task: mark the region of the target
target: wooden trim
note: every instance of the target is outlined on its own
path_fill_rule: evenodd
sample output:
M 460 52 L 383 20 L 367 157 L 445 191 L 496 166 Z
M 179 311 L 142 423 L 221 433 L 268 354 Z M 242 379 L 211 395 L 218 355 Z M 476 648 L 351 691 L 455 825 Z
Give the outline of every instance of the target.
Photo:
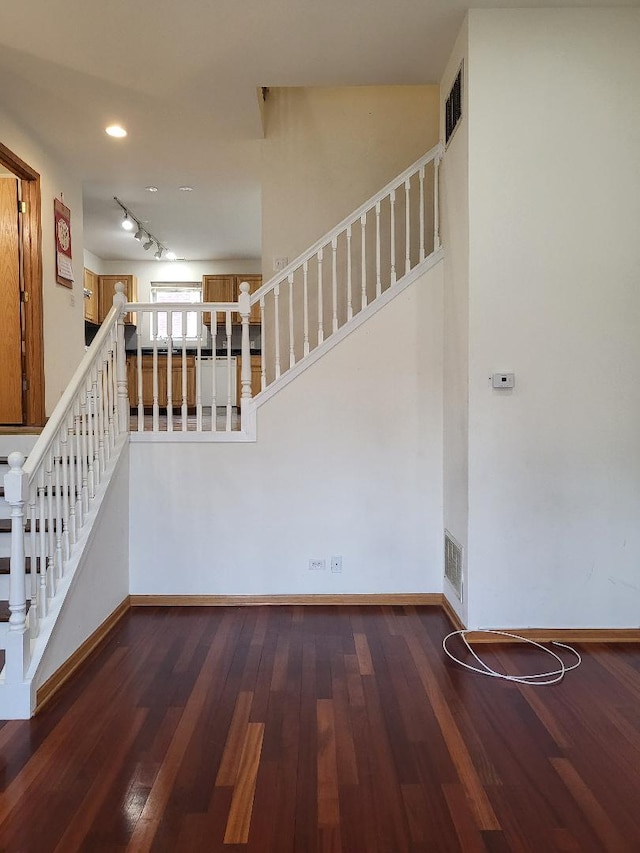
M 86 660 L 98 646 L 108 635 L 118 622 L 130 608 L 130 598 L 128 595 L 121 603 L 61 666 L 36 690 L 36 708 L 34 714 L 39 712 L 51 699 L 60 688 Z
M 391 605 L 442 606 L 442 593 L 385 593 L 381 594 L 319 594 L 261 595 L 130 595 L 130 606 L 246 606 L 269 605 Z
M 442 594 L 442 607 L 454 630 L 464 630 L 465 627 L 463 623 L 447 598 L 446 595 Z
M 507 629 L 497 629 L 528 639 L 544 643 L 555 641 L 570 643 L 640 643 L 640 628 L 616 629 L 537 629 L 529 628 L 523 629 L 509 628 Z M 470 643 L 510 643 L 518 641 L 496 634 L 491 634 L 480 631 L 470 631 L 466 636 Z
M 44 364 L 43 312 L 42 273 L 41 199 L 40 175 L 31 167 L 4 145 L 0 142 L 0 164 L 9 170 L 21 180 L 22 199 L 27 205 L 27 212 L 23 219 L 23 263 L 24 289 L 29 298 L 24 304 L 25 336 L 26 341 L 25 368 L 28 386 L 24 399 L 24 415 L 25 425 L 42 426 L 45 422 Z
M 39 179 L 39 174 L 4 145 L 0 142 L 0 162 L 17 177 L 26 180 L 30 181 Z
M 44 361 L 43 312 L 42 267 L 41 242 L 41 201 L 40 178 L 22 182 L 22 197 L 27 203 L 27 212 L 23 225 L 23 265 L 25 293 L 29 294 L 28 302 L 24 303 L 25 315 L 25 337 L 26 341 L 25 364 L 28 387 L 26 394 L 25 421 L 27 425 L 43 426 L 45 422 Z

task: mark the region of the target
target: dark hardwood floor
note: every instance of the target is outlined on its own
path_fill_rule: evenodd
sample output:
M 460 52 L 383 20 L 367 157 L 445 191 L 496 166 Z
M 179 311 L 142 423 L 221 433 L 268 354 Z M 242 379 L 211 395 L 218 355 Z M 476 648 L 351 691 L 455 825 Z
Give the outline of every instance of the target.
M 50 705 L 30 722 L 5 722 L 0 728 L 0 849 L 4 851 L 217 851 L 391 853 L 406 851 L 640 851 L 640 646 L 583 646 L 584 664 L 558 685 L 538 689 L 469 674 L 443 658 L 440 641 L 450 626 L 440 609 L 403 607 L 277 607 L 245 608 L 135 608 L 126 615 L 108 639 Z M 513 646 L 481 648 L 488 661 L 528 671 L 549 667 L 538 651 Z

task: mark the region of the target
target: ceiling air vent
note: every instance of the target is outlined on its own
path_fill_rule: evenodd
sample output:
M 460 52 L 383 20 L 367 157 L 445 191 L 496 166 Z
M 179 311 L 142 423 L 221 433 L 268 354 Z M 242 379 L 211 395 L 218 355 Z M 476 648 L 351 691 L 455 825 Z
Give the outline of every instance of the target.
M 462 547 L 451 535 L 447 530 L 445 530 L 444 545 L 444 575 L 455 591 L 458 598 L 462 601 Z
M 461 65 L 446 101 L 445 110 L 445 144 L 448 143 L 462 117 L 462 86 L 463 66 Z

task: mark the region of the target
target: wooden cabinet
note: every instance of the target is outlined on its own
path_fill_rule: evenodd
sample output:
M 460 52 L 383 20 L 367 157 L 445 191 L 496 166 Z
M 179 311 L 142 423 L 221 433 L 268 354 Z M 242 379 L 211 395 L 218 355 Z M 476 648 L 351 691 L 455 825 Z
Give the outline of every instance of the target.
M 83 285 L 84 289 L 84 320 L 97 324 L 100 322 L 99 315 L 99 276 L 95 273 L 85 268 L 84 273 Z
M 203 302 L 234 302 L 238 299 L 240 284 L 244 281 L 248 282 L 250 287 L 250 294 L 254 293 L 262 284 L 262 275 L 248 274 L 240 275 L 235 274 L 231 275 L 203 275 Z M 260 305 L 252 305 L 249 322 L 253 324 L 260 324 Z M 234 312 L 232 319 L 233 324 L 241 324 L 240 314 Z M 210 327 L 211 319 L 210 314 L 205 314 L 203 322 Z
M 137 278 L 133 275 L 101 275 L 99 278 L 99 322 L 102 323 L 112 307 L 116 282 L 121 281 L 125 283 L 125 294 L 129 302 L 133 302 L 137 301 Z M 136 315 L 130 313 L 125 316 L 125 323 L 136 325 Z
M 253 355 L 250 357 L 251 363 L 251 386 L 252 398 L 256 396 L 261 390 L 261 355 Z M 237 357 L 237 397 L 238 405 L 240 405 L 242 386 L 241 381 L 242 357 Z
M 205 275 L 203 278 L 203 302 L 235 302 L 235 275 Z M 209 327 L 211 324 L 211 314 L 206 312 L 203 316 L 203 323 Z M 218 315 L 218 322 L 220 325 L 221 315 Z
M 153 355 L 142 355 L 142 392 L 143 404 L 145 408 L 151 408 L 154 402 L 153 387 Z M 182 404 L 182 359 L 180 355 L 172 357 L 171 372 L 172 405 L 174 409 L 179 409 Z M 138 387 L 137 354 L 127 356 L 127 380 L 130 406 L 137 407 L 138 403 Z M 190 408 L 196 405 L 195 356 L 186 356 L 186 392 L 187 404 Z M 158 402 L 160 407 L 167 407 L 167 356 L 158 354 Z

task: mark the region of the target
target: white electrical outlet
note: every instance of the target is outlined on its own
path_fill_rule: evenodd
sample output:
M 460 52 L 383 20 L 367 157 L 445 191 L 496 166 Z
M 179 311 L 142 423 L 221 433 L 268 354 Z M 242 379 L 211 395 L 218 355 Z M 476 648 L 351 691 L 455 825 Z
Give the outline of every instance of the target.
M 278 272 L 284 270 L 288 264 L 288 257 L 273 257 L 273 268 L 275 272 Z
M 342 555 L 332 556 L 331 561 L 331 573 L 342 573 Z
M 311 558 L 313 559 L 309 559 L 309 570 L 315 571 L 322 570 L 326 570 L 326 561 L 323 559 L 315 559 Z

